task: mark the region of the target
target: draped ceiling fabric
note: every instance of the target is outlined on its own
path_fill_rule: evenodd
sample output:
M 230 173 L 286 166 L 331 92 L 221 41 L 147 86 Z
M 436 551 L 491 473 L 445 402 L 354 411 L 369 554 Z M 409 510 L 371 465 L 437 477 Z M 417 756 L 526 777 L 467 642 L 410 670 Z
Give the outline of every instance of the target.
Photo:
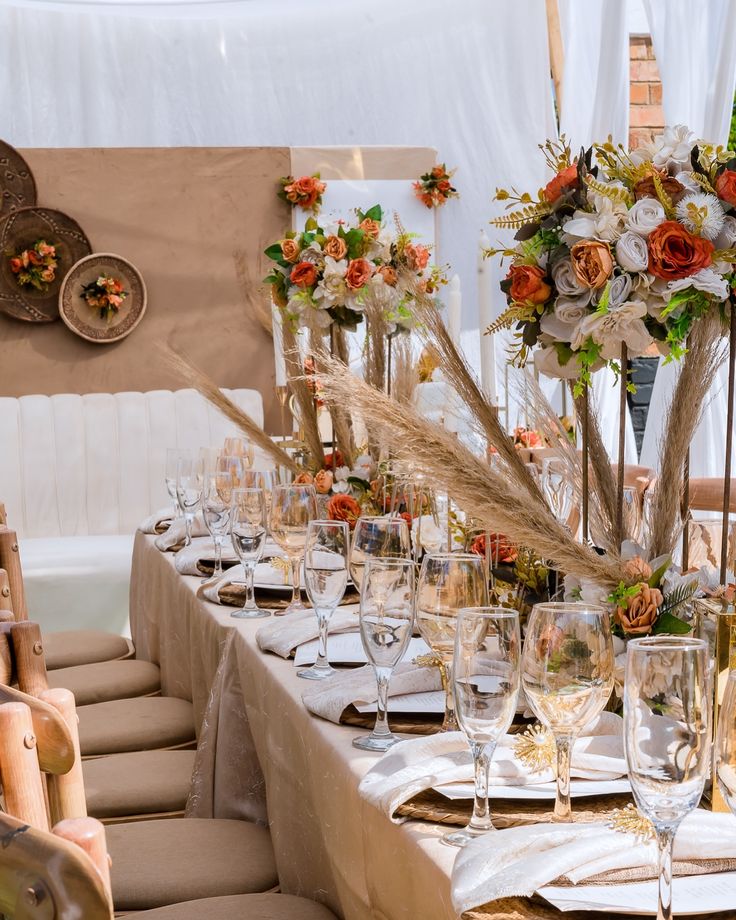
M 736 2 L 728 0 L 644 0 L 655 53 L 662 79 L 665 122 L 670 125 L 685 124 L 699 137 L 720 143 L 727 142 L 736 82 Z M 727 395 L 727 371 L 724 364 L 711 393 L 691 448 L 690 471 L 694 477 L 723 476 L 725 462 L 725 431 Z M 677 369 L 675 364 L 664 365 L 661 361 L 655 382 L 642 449 L 642 464 L 656 466 L 659 442 L 662 436 L 665 412 L 675 384 Z

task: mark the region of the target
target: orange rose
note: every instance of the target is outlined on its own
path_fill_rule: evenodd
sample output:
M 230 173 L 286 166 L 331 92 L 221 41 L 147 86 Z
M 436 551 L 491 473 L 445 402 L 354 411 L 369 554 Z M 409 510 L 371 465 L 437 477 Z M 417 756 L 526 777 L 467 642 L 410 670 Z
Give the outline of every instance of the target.
M 386 284 L 392 287 L 396 285 L 398 278 L 397 272 L 392 266 L 386 265 L 382 265 L 376 271 L 382 276 Z
M 649 272 L 664 280 L 672 280 L 690 276 L 711 264 L 714 245 L 710 240 L 691 234 L 677 221 L 664 221 L 655 228 L 648 237 L 649 258 Z
M 316 475 L 314 479 L 314 484 L 317 492 L 321 494 L 326 494 L 330 492 L 333 484 L 333 476 L 332 472 L 326 469 L 321 469 Z
M 629 582 L 634 583 L 645 582 L 652 576 L 652 570 L 648 563 L 639 555 L 628 560 L 623 568 L 624 578 Z
M 279 243 L 283 257 L 286 261 L 292 262 L 296 262 L 300 252 L 300 247 L 295 239 L 284 239 Z
M 313 286 L 317 280 L 317 271 L 315 266 L 309 262 L 303 261 L 294 266 L 290 274 L 290 279 L 293 284 L 305 288 Z
M 378 221 L 368 218 L 364 218 L 357 227 L 364 232 L 366 236 L 370 237 L 372 239 L 377 239 L 380 233 L 381 227 L 380 223 Z
M 334 235 L 330 235 L 326 240 L 323 249 L 325 255 L 330 257 L 336 261 L 343 259 L 347 252 L 347 246 L 343 239 Z
M 22 259 L 15 257 L 9 260 L 11 271 L 15 273 L 19 273 L 23 267 Z
M 314 483 L 314 478 L 311 473 L 307 471 L 303 471 L 296 475 L 294 480 L 294 484 L 305 484 L 309 485 Z
M 369 280 L 373 272 L 373 266 L 367 259 L 359 258 L 354 259 L 349 262 L 345 277 L 345 281 L 348 287 L 354 290 L 362 288 Z
M 28 259 L 31 264 L 36 266 L 42 264 L 42 259 L 40 255 L 35 252 L 35 250 L 28 250 Z
M 428 265 L 429 259 L 429 250 L 425 247 L 419 244 L 414 244 L 408 243 L 404 251 L 407 262 L 410 268 L 416 271 L 423 270 Z
M 544 280 L 544 271 L 537 266 L 523 265 L 512 265 L 507 276 L 507 280 L 511 280 L 509 291 L 514 302 L 526 302 L 534 304 L 544 303 L 551 296 L 551 288 Z
M 542 439 L 538 432 L 532 429 L 527 429 L 523 427 L 517 427 L 514 431 L 513 438 L 515 446 L 519 448 L 527 448 L 525 449 L 539 448 L 544 446 Z
M 329 452 L 324 455 L 324 469 L 332 469 L 333 465 L 337 468 L 342 467 L 346 465 L 342 452 L 337 448 L 334 453 L 334 464 L 333 461 L 333 453 Z
M 550 203 L 556 202 L 566 190 L 573 189 L 578 187 L 578 173 L 576 164 L 572 164 L 557 175 L 546 185 L 543 194 L 544 199 Z
M 613 261 L 608 244 L 595 240 L 584 240 L 575 244 L 570 250 L 573 271 L 580 284 L 589 288 L 598 289 L 604 286 L 613 271 Z
M 730 205 L 736 205 L 736 171 L 725 169 L 718 175 L 715 184 L 715 189 L 719 197 Z
M 617 607 L 614 616 L 615 621 L 627 635 L 645 635 L 650 633 L 656 621 L 659 607 L 663 600 L 663 595 L 658 589 L 649 587 L 646 583 L 641 583 L 639 593 L 627 599 L 625 607 Z
M 675 203 L 681 199 L 685 193 L 686 189 L 677 179 L 666 174 L 658 173 L 661 186 L 670 199 Z M 643 198 L 649 198 L 658 199 L 657 191 L 655 186 L 653 177 L 650 175 L 639 181 L 635 184 L 633 189 L 635 198 L 637 201 Z
M 361 513 L 360 506 L 354 497 L 344 494 L 338 494 L 331 497 L 327 505 L 328 519 L 338 521 L 344 521 L 348 523 L 351 530 L 354 529 L 357 520 Z
M 444 175 L 444 165 L 437 165 L 432 168 L 431 173 L 431 177 L 439 179 Z
M 308 209 L 313 207 L 319 197 L 325 190 L 326 184 L 320 181 L 316 177 L 310 176 L 305 176 L 297 179 L 285 187 L 284 191 L 288 200 L 293 203 L 297 203 L 301 206 Z
M 511 564 L 516 560 L 518 553 L 516 548 L 509 541 L 507 537 L 502 534 L 494 533 L 488 534 L 488 543 L 490 555 L 492 563 Z M 471 552 L 485 557 L 486 549 L 486 533 L 481 533 L 473 539 L 470 549 Z

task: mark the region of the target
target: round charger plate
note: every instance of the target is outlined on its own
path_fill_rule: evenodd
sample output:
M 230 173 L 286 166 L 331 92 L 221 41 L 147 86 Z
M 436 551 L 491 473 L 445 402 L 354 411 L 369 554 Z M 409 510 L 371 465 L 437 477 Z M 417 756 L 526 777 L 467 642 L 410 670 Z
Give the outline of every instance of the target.
M 75 334 L 92 343 L 105 344 L 120 340 L 130 334 L 140 322 L 145 312 L 147 304 L 146 286 L 140 273 L 131 263 L 119 256 L 109 253 L 95 253 L 81 259 L 73 266 L 64 279 L 59 294 L 59 311 L 63 321 Z M 120 280 L 127 295 L 117 312 L 109 320 L 100 316 L 99 311 L 89 306 L 83 296 L 83 288 L 102 275 L 111 276 Z
M 0 310 L 10 316 L 28 322 L 52 322 L 59 317 L 59 292 L 66 274 L 73 265 L 91 252 L 91 244 L 79 224 L 63 212 L 51 209 L 36 207 L 25 207 L 10 212 L 0 223 Z M 20 286 L 10 267 L 10 259 L 23 250 L 31 247 L 40 239 L 56 247 L 57 266 L 54 280 L 42 291 Z
M 27 163 L 17 150 L 9 144 L 0 139 L 0 218 L 6 217 L 11 212 L 24 207 L 33 207 L 36 203 L 36 187 L 33 175 Z

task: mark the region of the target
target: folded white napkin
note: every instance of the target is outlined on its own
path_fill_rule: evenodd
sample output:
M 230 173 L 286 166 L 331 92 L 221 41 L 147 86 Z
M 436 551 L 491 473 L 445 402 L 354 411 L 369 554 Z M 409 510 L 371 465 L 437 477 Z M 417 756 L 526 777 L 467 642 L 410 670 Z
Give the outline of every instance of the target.
M 646 866 L 657 866 L 657 849 L 655 841 L 643 841 L 632 834 L 614 830 L 605 824 L 574 824 L 542 824 L 512 828 L 479 837 L 458 853 L 452 876 L 452 901 L 458 915 L 500 898 L 531 895 L 537 890 L 563 876 L 574 884 L 604 873 Z M 674 861 L 724 860 L 736 858 L 736 822 L 730 814 L 716 814 L 697 809 L 682 822 L 674 841 Z
M 193 539 L 189 547 L 184 547 L 176 553 L 174 563 L 178 573 L 184 575 L 203 575 L 197 565 L 202 558 L 214 559 L 215 549 L 213 541 L 205 537 Z M 223 547 L 223 560 L 231 560 L 236 557 L 228 541 Z
M 270 621 L 257 631 L 256 640 L 261 650 L 272 652 L 287 659 L 297 647 L 318 637 L 318 625 L 314 611 L 310 609 L 304 612 L 298 613 Z M 357 632 L 359 627 L 357 614 L 358 608 L 356 604 L 337 608 L 330 619 L 329 634 L 349 632 Z
M 472 782 L 474 778 L 473 764 L 466 736 L 460 732 L 448 732 L 404 741 L 390 749 L 362 779 L 359 789 L 361 795 L 398 824 L 404 819 L 393 817 L 397 808 L 424 790 L 454 782 Z M 614 779 L 626 774 L 627 770 L 623 754 L 622 719 L 613 713 L 606 712 L 584 729 L 574 746 L 571 761 L 571 777 L 600 780 Z M 492 761 L 491 782 L 500 785 L 523 785 L 550 782 L 555 778 L 552 768 L 532 772 L 515 756 L 514 749 L 518 736 L 505 734 L 499 741 Z
M 233 581 L 242 581 L 243 575 L 243 571 L 241 565 L 237 565 L 227 569 L 219 579 L 211 579 L 201 585 L 197 592 L 198 596 L 218 605 L 222 603 L 219 596 L 219 592 L 221 588 L 226 586 Z
M 375 674 L 372 666 L 368 665 L 348 672 L 342 672 L 326 680 L 319 682 L 302 695 L 303 702 L 309 711 L 316 715 L 338 724 L 345 709 L 351 705 L 364 705 L 377 701 L 377 688 Z M 439 671 L 436 667 L 420 668 L 410 662 L 400 662 L 392 674 L 388 696 L 396 696 L 442 689 Z
M 179 545 L 184 543 L 186 535 L 186 526 L 184 518 L 173 521 L 166 532 L 158 536 L 154 542 L 157 548 L 162 551 L 167 551 L 172 550 Z M 194 518 L 191 527 L 191 533 L 192 537 L 196 537 L 207 536 L 209 533 L 202 517 L 201 513 L 197 513 Z
M 158 534 L 163 530 L 168 529 L 174 517 L 172 507 L 168 506 L 155 512 L 143 520 L 137 529 L 146 534 Z

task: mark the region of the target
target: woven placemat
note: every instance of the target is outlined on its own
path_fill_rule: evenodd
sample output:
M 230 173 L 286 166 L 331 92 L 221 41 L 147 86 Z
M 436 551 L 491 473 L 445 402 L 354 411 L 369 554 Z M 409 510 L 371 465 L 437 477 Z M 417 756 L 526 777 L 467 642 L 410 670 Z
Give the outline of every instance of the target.
M 403 817 L 447 825 L 466 826 L 472 814 L 473 802 L 468 799 L 450 800 L 432 789 L 421 793 L 397 809 L 396 814 Z M 552 800 L 529 801 L 494 799 L 491 808 L 493 825 L 499 829 L 552 821 L 554 804 Z M 623 794 L 583 799 L 577 798 L 572 802 L 575 823 L 588 823 L 605 819 L 615 808 L 623 808 L 633 800 L 629 794 Z
M 615 920 L 642 920 L 642 914 L 613 914 L 596 911 L 582 911 L 562 912 L 539 897 L 523 898 L 518 897 L 498 900 L 463 914 L 463 920 L 515 920 Z M 695 916 L 690 916 L 689 920 L 733 920 L 734 916 L 733 911 L 721 911 L 713 913 L 701 914 Z
M 291 592 L 287 595 L 280 592 L 269 591 L 256 588 L 255 593 L 256 603 L 265 609 L 274 610 L 284 610 L 289 606 L 291 599 Z M 245 602 L 246 588 L 241 584 L 230 583 L 220 588 L 219 593 L 220 602 L 224 605 L 239 607 L 243 607 Z M 358 596 L 356 592 L 346 593 L 339 606 L 344 606 L 358 603 Z M 302 590 L 301 595 L 303 600 L 306 604 L 310 603 L 305 591 Z

